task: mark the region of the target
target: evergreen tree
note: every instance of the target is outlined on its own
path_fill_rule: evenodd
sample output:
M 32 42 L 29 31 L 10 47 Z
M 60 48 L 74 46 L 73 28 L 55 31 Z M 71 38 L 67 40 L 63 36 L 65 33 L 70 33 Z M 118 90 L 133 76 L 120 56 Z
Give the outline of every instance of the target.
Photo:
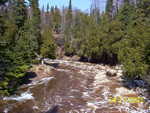
M 107 0 L 106 5 L 106 13 L 110 13 L 108 14 L 112 15 L 113 4 L 113 0 Z
M 138 5 L 139 8 L 142 9 L 145 14 L 146 17 L 150 17 L 150 12 L 149 14 L 150 10 L 150 1 L 148 0 L 140 0 L 137 5 Z
M 53 26 L 53 31 L 57 32 L 55 33 L 60 33 L 61 23 L 61 16 L 59 8 L 55 7 L 54 10 L 53 12 L 52 10 L 52 16 L 51 14 L 52 18 Z
M 14 7 L 14 11 L 16 24 L 18 28 L 22 27 L 24 25 L 25 21 L 27 18 L 27 12 L 25 4 L 25 1 L 23 0 L 14 0 L 17 2 L 14 2 L 15 6 Z
M 45 9 L 43 5 L 41 13 L 41 28 L 42 30 L 47 23 L 47 16 L 46 18 L 47 15 L 45 13 Z
M 117 15 L 117 19 L 120 19 L 118 20 L 122 22 L 122 29 L 127 30 L 125 29 L 129 29 L 127 27 L 130 25 L 134 18 L 133 19 L 135 12 L 135 6 L 126 1 L 125 3 L 120 9 Z
M 146 17 L 145 19 L 145 14 L 144 14 L 142 9 L 140 8 L 136 8 L 132 6 L 133 12 L 129 12 L 130 7 L 125 6 L 127 7 L 125 8 L 129 10 L 127 11 L 126 9 L 127 14 L 124 14 L 124 19 L 120 21 L 124 24 L 122 26 L 124 29 L 125 34 L 120 43 L 121 44 L 117 46 L 121 48 L 120 49 L 118 53 L 119 58 L 120 62 L 124 65 L 124 70 L 128 76 L 134 78 L 138 76 L 142 76 L 147 74 L 148 70 L 148 65 L 144 59 L 145 59 L 145 45 L 147 45 L 149 39 L 148 38 L 150 34 L 149 33 L 149 26 Z M 128 16 L 125 15 L 129 14 L 128 15 Z M 122 12 L 121 14 L 123 14 Z
M 55 50 L 56 46 L 54 42 L 53 36 L 51 30 L 47 27 L 46 26 L 42 34 L 42 42 L 40 51 L 41 55 L 45 58 L 50 58 L 54 59 L 55 57 Z
M 47 10 L 46 8 L 47 14 L 49 12 L 50 8 L 49 4 L 47 4 Z
M 73 16 L 72 11 L 72 0 L 69 0 L 69 5 L 66 17 L 67 22 L 70 26 L 72 23 Z
M 49 12 L 50 8 L 48 3 L 47 5 L 47 9 L 45 13 L 45 11 L 43 12 L 45 15 L 45 19 L 44 17 L 45 21 L 44 19 L 45 23 L 42 27 L 43 27 L 43 30 L 45 26 L 50 27 L 51 27 L 50 22 L 51 24 L 51 16 L 53 15 L 50 15 L 50 10 Z
M 39 53 L 40 49 L 41 41 L 41 37 L 40 28 L 41 30 L 40 26 L 41 22 L 40 13 L 39 7 L 38 0 L 29 0 L 30 2 L 30 6 L 32 9 L 32 16 L 31 20 L 29 20 L 30 31 L 32 35 L 31 38 L 33 38 L 33 42 L 32 40 L 33 46 L 35 53 Z
M 69 4 L 66 15 L 65 16 L 65 28 L 64 32 L 65 36 L 65 45 L 66 55 L 73 55 L 74 51 L 72 47 L 70 46 L 72 46 L 73 34 L 72 35 L 73 29 L 73 25 L 72 21 L 73 21 L 72 6 L 72 2 L 73 1 L 69 0 Z
M 17 41 L 22 40 L 22 35 L 18 35 L 20 34 L 19 32 L 23 27 L 27 17 L 26 10 L 25 2 L 22 0 L 17 0 L 12 2 L 12 12 L 6 13 L 7 20 L 3 21 L 5 22 L 5 29 L 3 35 L 2 34 L 3 43 L 0 48 L 0 56 L 2 60 L 0 62 L 1 67 L 4 67 L 2 68 L 1 69 L 1 74 L 2 81 L 0 85 L 1 92 L 7 94 L 8 94 L 15 90 L 17 87 L 20 81 L 19 80 L 20 77 L 24 76 L 26 69 L 28 69 L 28 65 L 27 67 L 25 61 L 27 60 L 20 57 L 25 57 L 22 55 L 20 55 L 24 53 L 23 52 L 20 48 L 20 50 L 15 49 L 20 47 L 20 45 L 18 45 Z M 10 15 L 13 15 L 11 18 Z M 5 10 L 9 10 L 8 8 Z M 2 17 L 5 18 L 5 16 Z M 14 14 L 11 14 L 12 13 Z M 23 44 L 22 45 L 23 47 Z

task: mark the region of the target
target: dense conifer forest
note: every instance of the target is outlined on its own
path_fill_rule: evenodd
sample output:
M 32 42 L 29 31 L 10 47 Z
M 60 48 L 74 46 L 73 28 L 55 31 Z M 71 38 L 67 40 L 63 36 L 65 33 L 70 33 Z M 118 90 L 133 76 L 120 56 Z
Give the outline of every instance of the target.
M 101 12 L 96 0 L 94 2 L 91 6 L 90 12 L 84 12 L 78 9 L 73 9 L 71 0 L 68 7 L 60 9 L 56 6 L 54 7 L 50 7 L 49 4 L 41 10 L 39 8 L 38 0 L 28 0 L 28 2 L 25 0 L 0 0 L 0 94 L 5 95 L 11 94 L 23 83 L 23 79 L 27 72 L 32 66 L 32 64 L 36 64 L 39 62 L 36 57 L 56 59 L 56 52 L 57 44 L 55 43 L 54 34 L 58 35 L 62 34 L 64 42 L 64 48 L 66 56 L 72 56 L 77 55 L 82 60 L 95 63 L 103 63 L 109 65 L 115 65 L 120 64 L 123 66 L 124 76 L 133 79 L 139 77 L 143 79 L 150 75 L 149 70 L 150 72 L 150 0 L 126 0 L 118 5 L 118 3 L 116 3 L 112 0 L 107 0 L 106 10 L 103 12 Z

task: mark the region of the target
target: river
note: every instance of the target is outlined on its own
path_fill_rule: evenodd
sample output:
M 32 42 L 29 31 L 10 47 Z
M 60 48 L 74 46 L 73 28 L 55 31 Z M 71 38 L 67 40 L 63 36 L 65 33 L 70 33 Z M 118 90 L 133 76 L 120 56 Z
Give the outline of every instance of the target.
M 111 66 L 104 65 L 79 62 L 72 61 L 58 60 L 47 60 L 46 63 L 48 65 L 43 65 L 44 69 L 41 69 L 41 73 L 46 75 L 40 79 L 34 80 L 32 82 L 21 87 L 16 95 L 9 97 L 4 97 L 0 102 L 0 113 L 150 113 L 150 100 L 144 95 L 142 95 L 138 92 L 145 93 L 147 89 L 139 88 L 130 89 L 126 87 L 123 82 L 121 66 L 109 67 Z M 142 98 L 143 100 L 142 102 L 138 102 L 132 103 L 134 102 L 124 101 L 126 96 L 129 100 L 132 97 Z M 109 77 L 105 74 L 110 70 L 117 71 L 117 76 Z M 122 100 L 114 101 L 113 100 L 115 97 L 123 99 Z

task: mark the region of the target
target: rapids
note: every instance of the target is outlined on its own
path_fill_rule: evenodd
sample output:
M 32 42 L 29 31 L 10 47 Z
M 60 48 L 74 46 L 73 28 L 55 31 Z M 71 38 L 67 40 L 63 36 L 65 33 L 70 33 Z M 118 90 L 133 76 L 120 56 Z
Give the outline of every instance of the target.
M 34 80 L 29 84 L 27 84 L 20 88 L 17 94 L 13 96 L 9 97 L 4 97 L 0 102 L 0 113 L 150 113 L 150 101 L 146 95 L 147 90 L 139 87 L 130 89 L 126 87 L 123 82 L 121 66 L 112 67 L 104 65 L 87 63 L 71 61 L 59 60 L 52 60 L 46 59 L 45 61 L 44 68 L 40 74 L 44 74 L 47 75 L 38 80 Z M 144 102 L 140 103 L 130 103 L 122 101 L 120 102 L 111 103 L 110 100 L 111 97 L 140 97 L 144 99 Z M 117 73 L 115 77 L 109 77 L 105 74 L 109 71 L 113 71 Z M 38 67 L 35 72 L 38 71 Z M 143 81 L 138 81 L 141 82 Z

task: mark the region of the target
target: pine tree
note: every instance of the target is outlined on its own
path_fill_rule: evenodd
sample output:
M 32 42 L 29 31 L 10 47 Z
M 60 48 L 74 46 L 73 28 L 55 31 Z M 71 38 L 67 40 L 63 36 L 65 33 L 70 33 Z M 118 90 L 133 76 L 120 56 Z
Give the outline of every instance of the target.
M 41 24 L 40 11 L 38 1 L 39 0 L 29 0 L 30 2 L 30 6 L 32 9 L 32 15 L 31 20 L 29 20 L 30 31 L 32 35 L 31 38 L 33 38 L 33 42 L 32 40 L 33 46 L 35 53 L 39 53 L 40 50 L 41 38 L 40 28 L 41 30 L 40 25 Z
M 50 22 L 51 24 L 51 16 L 53 15 L 50 15 L 50 10 L 49 12 L 50 8 L 48 3 L 47 5 L 47 9 L 45 13 L 45 11 L 43 12 L 45 15 L 45 25 L 41 27 L 43 27 L 47 26 L 48 28 L 48 26 L 51 27 Z M 43 29 L 44 29 L 45 28 L 43 28 Z
M 112 16 L 113 10 L 113 0 L 107 0 L 106 5 L 106 13 L 107 13 L 111 16 Z
M 50 9 L 49 3 L 48 2 L 46 10 L 47 12 L 48 13 Z
M 47 26 L 47 19 L 45 18 L 47 18 L 45 13 L 45 9 L 43 5 L 41 13 L 41 29 L 43 29 L 46 24 Z
M 57 32 L 55 33 L 60 33 L 61 23 L 61 16 L 59 8 L 55 7 L 53 12 L 51 16 L 52 16 L 53 20 L 52 18 L 53 22 L 52 20 L 53 24 L 53 31 Z M 49 21 L 50 21 L 50 20 L 49 19 Z
M 65 36 L 65 45 L 66 55 L 73 55 L 74 51 L 72 47 L 73 41 L 72 43 L 73 39 L 73 32 L 72 34 L 73 30 L 73 17 L 72 4 L 72 0 L 69 0 L 69 4 L 66 15 L 65 16 L 65 28 L 64 32 Z
M 134 10 L 130 10 L 134 12 L 129 12 L 129 9 L 131 8 L 131 6 L 129 7 L 126 6 L 126 8 L 128 11 L 126 10 L 126 11 L 128 15 L 127 17 L 124 13 L 124 19 L 121 19 L 121 21 L 123 24 L 122 26 L 124 29 L 125 34 L 120 43 L 121 44 L 117 46 L 121 48 L 120 49 L 118 53 L 119 58 L 120 62 L 124 65 L 124 70 L 128 76 L 134 78 L 138 76 L 140 76 L 140 77 L 147 74 L 148 70 L 148 65 L 144 59 L 145 59 L 145 50 L 143 50 L 147 47 L 144 45 L 147 45 L 149 41 L 148 41 L 149 39 L 148 38 L 150 34 L 149 33 L 149 29 L 148 25 L 147 18 L 145 18 L 145 14 L 143 13 L 143 9 L 142 9 L 138 7 L 137 8 L 132 6 L 132 8 Z
M 20 82 L 19 79 L 21 77 L 25 75 L 25 72 L 28 67 L 26 64 L 26 58 L 23 58 L 26 53 L 24 54 L 22 54 L 26 51 L 22 51 L 22 49 L 19 50 L 15 47 L 19 48 L 22 46 L 26 46 L 20 42 L 23 42 L 18 40 L 22 40 L 22 35 L 19 35 L 21 30 L 22 32 L 25 30 L 22 30 L 27 18 L 26 9 L 25 3 L 24 0 L 17 0 L 12 2 L 12 11 L 6 13 L 7 20 L 3 21 L 5 22 L 5 30 L 3 36 L 3 42 L 4 40 L 5 44 L 1 45 L 0 49 L 2 49 L 0 52 L 0 56 L 2 60 L 1 59 L 0 65 L 4 68 L 1 68 L 1 71 L 2 81 L 0 85 L 0 89 L 2 89 L 2 91 L 1 92 L 6 94 L 10 93 L 15 90 Z M 9 10 L 7 7 L 6 10 Z M 13 15 L 12 17 L 9 15 Z M 4 18 L 6 17 L 4 16 L 3 16 Z M 19 45 L 20 43 L 22 45 Z M 24 39 L 23 41 L 25 41 Z M 19 44 L 18 43 L 19 41 Z
M 148 0 L 140 0 L 137 5 L 138 5 L 138 7 L 142 9 L 144 11 L 145 15 L 145 16 L 150 17 L 150 12 L 149 14 L 150 10 L 150 1 Z
M 45 28 L 42 34 L 42 42 L 40 52 L 43 58 L 50 58 L 54 59 L 55 57 L 55 50 L 56 46 L 54 42 L 53 36 L 51 30 L 50 31 L 49 27 L 45 27 Z
M 68 26 L 68 28 L 71 27 L 73 17 L 72 10 L 72 0 L 69 0 L 69 4 L 66 16 L 66 23 Z
M 120 21 L 121 21 L 123 25 L 122 26 L 123 28 L 127 28 L 127 26 L 131 24 L 129 23 L 133 21 L 133 17 L 135 13 L 135 6 L 126 1 L 125 3 L 119 11 L 117 15 L 117 17 L 119 20 Z
M 24 25 L 25 21 L 27 18 L 27 12 L 25 4 L 25 1 L 23 0 L 15 0 L 17 1 L 13 4 L 15 4 L 14 9 L 15 18 L 16 24 L 18 28 L 22 27 Z

